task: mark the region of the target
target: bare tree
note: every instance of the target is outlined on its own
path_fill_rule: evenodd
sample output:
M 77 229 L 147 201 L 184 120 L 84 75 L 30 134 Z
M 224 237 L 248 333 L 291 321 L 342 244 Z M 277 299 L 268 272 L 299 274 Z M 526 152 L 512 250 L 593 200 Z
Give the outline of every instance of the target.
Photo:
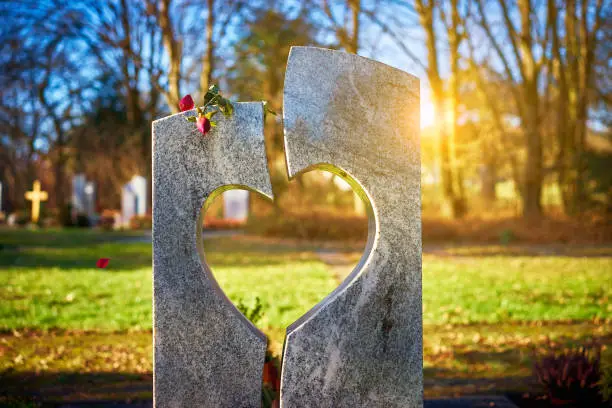
M 446 202 L 446 213 L 455 218 L 463 216 L 466 211 L 466 206 L 462 178 L 460 173 L 457 142 L 458 129 L 457 124 L 459 112 L 459 47 L 464 38 L 463 23 L 459 13 L 459 5 L 457 0 L 451 0 L 450 18 L 446 19 L 446 12 L 442 4 L 434 0 L 416 0 L 416 11 L 419 17 L 420 24 L 425 34 L 425 39 L 427 60 L 426 71 L 432 94 L 432 99 L 436 109 L 438 146 L 438 156 L 443 196 Z M 449 91 L 447 96 L 442 76 L 439 58 L 444 53 L 440 50 L 441 42 L 447 38 L 450 50 L 449 56 L 450 66 Z M 446 25 L 447 37 L 440 34 L 437 24 L 437 19 L 440 15 Z M 450 115 L 446 116 L 446 104 L 447 98 L 450 103 Z
M 315 3 L 322 12 L 326 19 L 327 25 L 333 33 L 337 42 L 337 46 L 344 49 L 348 52 L 356 54 L 359 52 L 360 44 L 359 40 L 360 20 L 360 16 L 362 12 L 361 0 L 345 0 L 333 3 L 328 0 L 323 0 Z
M 79 17 L 78 10 L 70 7 L 62 2 L 50 1 L 30 4 L 26 2 L 4 9 L 4 4 L 0 11 L 13 17 L 1 28 L 2 44 L 20 44 L 6 55 L 3 65 L 2 88 L 13 88 L 17 94 L 29 98 L 30 110 L 23 112 L 26 117 L 36 118 L 36 126 L 29 126 L 23 131 L 31 142 L 28 168 L 32 168 L 32 161 L 34 157 L 34 147 L 38 142 L 45 146 L 44 150 L 36 148 L 36 156 L 44 155 L 53 161 L 55 192 L 54 197 L 56 205 L 60 207 L 64 205 L 66 196 L 65 187 L 66 166 L 69 158 L 68 145 L 68 132 L 86 108 L 84 94 L 96 85 L 96 79 L 91 77 L 86 80 L 78 73 L 91 62 L 83 50 L 80 38 L 72 35 L 71 26 Z M 22 42 L 22 38 L 28 38 L 32 41 Z M 23 109 L 23 105 L 16 108 Z
M 193 59 L 200 62 L 199 75 L 197 75 L 199 87 L 195 93 L 201 99 L 211 85 L 213 81 L 217 55 L 216 50 L 227 34 L 229 25 L 240 19 L 242 10 L 248 7 L 248 2 L 241 0 L 216 1 L 212 0 L 188 1 L 160 0 L 158 7 L 155 0 L 148 0 L 148 9 L 150 14 L 154 16 L 159 25 L 164 48 L 168 57 L 167 80 L 167 85 L 159 87 L 166 100 L 168 108 L 173 112 L 178 112 L 178 102 L 182 95 L 181 88 L 183 83 L 192 81 L 191 74 L 196 70 L 194 66 L 184 68 L 183 63 L 186 55 L 192 56 L 196 55 Z M 182 16 L 183 20 L 173 21 L 173 7 L 181 12 L 177 13 Z M 201 51 L 198 43 L 204 32 L 205 38 L 205 50 Z M 188 38 L 194 39 L 190 47 L 185 44 Z M 194 15 L 189 19 L 184 17 Z M 200 51 L 202 56 L 196 56 Z
M 507 80 L 514 84 L 512 95 L 517 111 L 525 141 L 526 153 L 521 179 L 521 193 L 523 204 L 523 215 L 527 218 L 536 218 L 542 215 L 541 197 L 543 178 L 543 160 L 541 130 L 542 109 L 539 91 L 542 81 L 542 69 L 546 62 L 546 54 L 537 51 L 546 48 L 546 38 L 540 34 L 545 32 L 546 23 L 538 20 L 531 0 L 519 0 L 515 9 L 511 10 L 512 5 L 502 0 L 497 1 L 498 10 L 501 20 L 496 22 L 495 26 L 504 29 L 503 33 L 493 31 L 491 17 L 494 13 L 487 9 L 481 0 L 475 0 L 477 21 L 499 61 Z M 512 18 L 515 13 L 519 18 Z
M 606 5 L 604 0 L 572 0 L 564 3 L 566 7 L 562 7 L 554 0 L 548 0 L 547 5 L 553 64 L 554 68 L 552 74 L 558 86 L 556 90 L 556 133 L 558 144 L 556 163 L 558 171 L 558 182 L 561 189 L 564 206 L 568 213 L 579 213 L 584 209 L 583 205 L 587 200 L 585 189 L 585 156 L 588 110 L 597 96 L 595 89 L 595 59 L 597 50 L 603 45 L 601 33 L 605 19 L 605 12 L 609 15 L 610 4 Z

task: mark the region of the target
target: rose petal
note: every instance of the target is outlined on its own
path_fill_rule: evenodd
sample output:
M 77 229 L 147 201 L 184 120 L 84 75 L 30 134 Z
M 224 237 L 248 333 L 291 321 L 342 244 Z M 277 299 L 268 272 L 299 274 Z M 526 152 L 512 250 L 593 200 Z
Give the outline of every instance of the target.
M 99 268 L 104 268 L 108 265 L 109 261 L 109 258 L 101 258 L 97 261 L 96 266 Z
M 191 96 L 189 94 L 185 96 L 179 101 L 179 108 L 181 112 L 182 112 L 193 109 L 194 107 L 194 102 Z

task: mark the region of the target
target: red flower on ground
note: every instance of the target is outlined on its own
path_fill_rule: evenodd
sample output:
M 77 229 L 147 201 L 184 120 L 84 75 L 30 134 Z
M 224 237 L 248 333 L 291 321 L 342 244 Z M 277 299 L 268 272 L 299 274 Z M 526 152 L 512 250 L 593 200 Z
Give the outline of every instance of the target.
M 179 108 L 181 112 L 182 112 L 193 109 L 195 105 L 191 95 L 187 94 L 189 95 L 184 96 L 179 102 Z
M 109 261 L 109 258 L 101 258 L 97 261 L 96 266 L 99 268 L 104 268 L 108 265 Z
M 204 116 L 199 116 L 197 119 L 196 123 L 198 131 L 199 131 L 204 135 L 209 132 L 211 128 L 211 124 L 209 119 Z

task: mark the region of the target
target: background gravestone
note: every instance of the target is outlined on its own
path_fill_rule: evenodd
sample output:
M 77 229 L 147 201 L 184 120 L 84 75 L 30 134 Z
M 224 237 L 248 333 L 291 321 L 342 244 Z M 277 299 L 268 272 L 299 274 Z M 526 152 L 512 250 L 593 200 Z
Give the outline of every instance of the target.
M 223 192 L 223 219 L 244 222 L 248 219 L 249 205 L 249 192 L 244 190 L 231 190 Z
M 421 223 L 419 125 L 419 82 L 417 78 L 383 64 L 351 54 L 308 47 L 293 47 L 290 53 L 285 80 L 283 109 L 287 163 L 290 177 L 313 168 L 323 168 L 349 178 L 354 189 L 366 199 L 369 216 L 369 238 L 363 258 L 339 288 L 288 328 L 284 349 L 281 385 L 281 403 L 283 407 L 422 407 L 422 383 Z
M 196 131 L 194 124 L 184 120 L 195 111 L 175 115 L 153 122 L 154 155 L 153 160 L 154 189 L 153 200 L 154 347 L 154 400 L 157 407 L 259 407 L 261 403 L 262 377 L 266 346 L 266 337 L 242 315 L 222 292 L 204 261 L 201 239 L 201 212 L 204 204 L 226 189 L 236 186 L 253 189 L 268 196 L 272 195 L 266 161 L 263 133 L 263 103 L 237 103 L 232 118 L 226 119 L 219 115 L 218 126 L 205 136 Z
M 122 223 L 125 225 L 129 225 L 131 219 L 135 216 L 142 216 L 146 214 L 147 206 L 147 179 L 136 174 L 131 180 L 122 187 L 121 208 L 122 206 Z
M 95 213 L 95 185 L 92 181 L 87 181 L 85 174 L 75 174 L 72 179 L 72 194 L 71 201 L 75 212 L 85 214 L 91 219 Z

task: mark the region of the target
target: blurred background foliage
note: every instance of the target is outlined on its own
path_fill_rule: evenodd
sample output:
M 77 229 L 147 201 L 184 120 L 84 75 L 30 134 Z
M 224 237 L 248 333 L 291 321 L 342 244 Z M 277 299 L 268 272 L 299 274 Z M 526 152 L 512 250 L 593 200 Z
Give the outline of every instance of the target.
M 234 100 L 268 100 L 272 109 L 282 114 L 282 94 L 285 65 L 291 45 L 321 46 L 372 57 L 420 76 L 422 85 L 421 128 L 423 211 L 426 219 L 459 220 L 492 216 L 536 220 L 546 216 L 579 219 L 592 225 L 606 220 L 612 210 L 610 83 L 610 0 L 535 1 L 431 0 L 283 0 L 86 0 L 75 2 L 59 0 L 20 0 L 0 3 L 3 22 L 0 32 L 0 179 L 4 187 L 3 208 L 8 213 L 25 208 L 24 193 L 37 178 L 51 195 L 46 206 L 49 214 L 57 214 L 67 205 L 71 174 L 84 173 L 97 184 L 96 204 L 98 212 L 120 208 L 120 187 L 136 173 L 151 179 L 151 120 L 177 112 L 179 97 L 190 92 L 199 101 L 210 84 L 217 83 Z M 296 214 L 311 212 L 313 205 L 325 205 L 327 213 L 363 216 L 363 208 L 335 176 L 311 173 L 288 184 L 283 153 L 281 115 L 266 119 L 267 151 L 275 196 L 274 211 Z

